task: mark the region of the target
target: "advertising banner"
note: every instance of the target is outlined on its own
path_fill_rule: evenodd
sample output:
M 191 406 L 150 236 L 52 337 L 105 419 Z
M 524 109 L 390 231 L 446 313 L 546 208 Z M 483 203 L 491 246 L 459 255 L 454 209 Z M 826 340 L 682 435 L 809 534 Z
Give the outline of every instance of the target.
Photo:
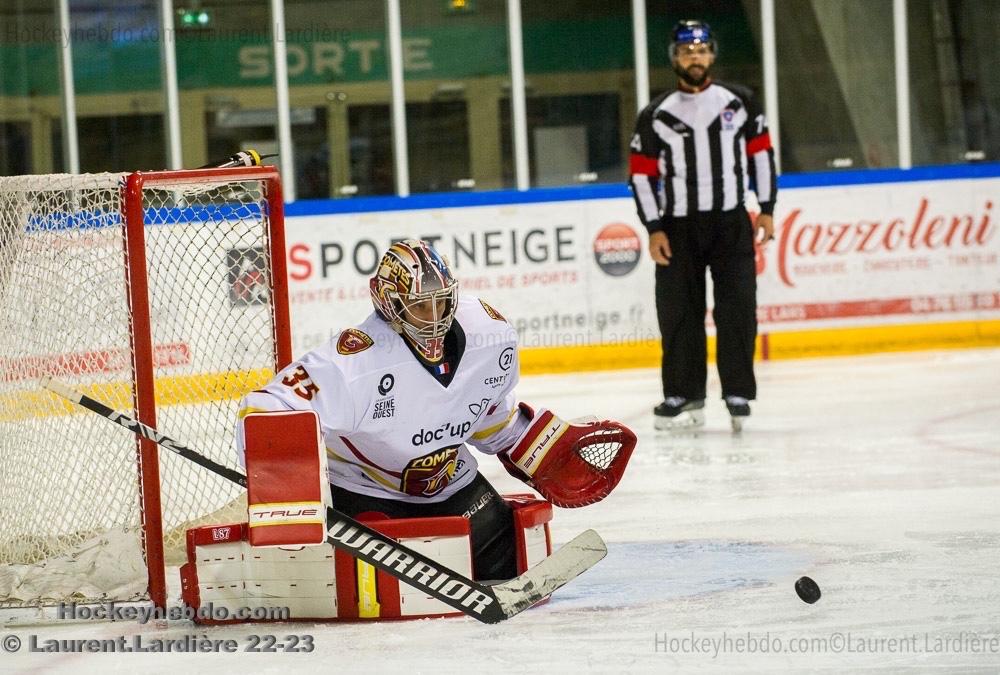
M 293 350 L 296 354 L 319 345 L 337 331 L 361 321 L 372 309 L 367 283 L 382 252 L 395 240 L 415 236 L 429 241 L 450 260 L 463 292 L 477 295 L 496 307 L 517 327 L 524 348 L 581 346 L 591 344 L 647 341 L 657 337 L 653 303 L 653 264 L 642 253 L 644 237 L 626 200 L 614 199 L 299 217 L 287 220 L 287 240 L 290 298 L 293 321 Z
M 1000 191 L 999 179 L 861 185 L 787 190 L 780 195 L 776 219 L 776 239 L 758 259 L 760 320 L 764 331 L 799 330 L 822 326 L 845 326 L 1000 318 L 1000 238 L 998 234 L 996 204 Z
M 556 348 L 604 344 L 629 345 L 659 339 L 653 300 L 653 265 L 646 251 L 646 236 L 628 198 L 305 216 L 288 219 L 288 256 L 295 353 L 315 347 L 339 329 L 360 322 L 371 310 L 367 285 L 379 256 L 393 240 L 410 236 L 428 239 L 450 259 L 464 292 L 481 296 L 499 309 L 517 327 L 524 348 Z M 996 207 L 1000 178 L 788 189 L 781 193 L 775 217 L 776 239 L 758 252 L 758 314 L 761 334 L 889 324 L 1000 319 L 1000 251 Z

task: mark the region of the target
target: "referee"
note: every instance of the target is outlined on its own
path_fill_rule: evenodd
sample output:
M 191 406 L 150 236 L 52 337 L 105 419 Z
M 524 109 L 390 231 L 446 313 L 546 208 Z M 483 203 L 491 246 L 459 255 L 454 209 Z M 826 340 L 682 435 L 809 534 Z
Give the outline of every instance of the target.
M 717 330 L 717 363 L 724 399 L 737 432 L 750 412 L 749 401 L 757 397 L 753 361 L 756 334 L 756 301 L 755 238 L 764 243 L 772 239 L 776 181 L 773 151 L 764 114 L 749 88 L 713 81 L 709 73 L 716 56 L 716 42 L 708 24 L 687 19 L 674 26 L 670 51 L 673 68 L 679 78 L 677 90 L 659 95 L 639 115 L 631 144 L 630 183 L 640 218 L 649 233 L 649 252 L 657 265 L 655 291 L 663 354 L 661 372 L 665 400 L 653 409 L 656 429 L 703 426 L 707 375 L 706 314 L 706 267 L 711 271 L 714 294 L 713 316 Z M 743 204 L 746 189 L 755 191 L 761 212 L 753 226 Z

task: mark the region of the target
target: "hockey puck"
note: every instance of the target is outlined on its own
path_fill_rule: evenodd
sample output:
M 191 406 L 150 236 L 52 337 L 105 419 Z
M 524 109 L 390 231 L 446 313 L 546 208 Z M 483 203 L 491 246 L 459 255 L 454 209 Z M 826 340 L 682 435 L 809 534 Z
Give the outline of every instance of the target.
M 803 576 L 795 582 L 795 589 L 797 594 L 801 600 L 809 604 L 813 604 L 819 600 L 821 596 L 821 592 L 819 587 L 816 582 L 807 576 Z

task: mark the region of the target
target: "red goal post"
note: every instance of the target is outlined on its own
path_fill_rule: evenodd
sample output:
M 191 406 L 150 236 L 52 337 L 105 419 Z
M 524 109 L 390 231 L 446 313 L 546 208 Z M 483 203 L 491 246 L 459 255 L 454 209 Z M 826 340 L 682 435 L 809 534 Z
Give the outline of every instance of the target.
M 183 560 L 184 531 L 190 524 L 235 517 L 244 509 L 239 491 L 197 467 L 159 454 L 154 444 L 116 429 L 100 430 L 84 411 L 75 410 L 37 388 L 41 375 L 66 379 L 153 427 L 161 425 L 178 438 L 199 446 L 216 461 L 235 467 L 233 432 L 238 398 L 264 382 L 291 360 L 281 183 L 273 166 L 217 169 L 0 178 L 0 412 L 0 520 L 8 531 L 0 534 L 0 607 L 64 602 L 149 599 L 161 607 L 167 602 L 166 566 Z M 126 580 L 129 571 L 145 579 Z

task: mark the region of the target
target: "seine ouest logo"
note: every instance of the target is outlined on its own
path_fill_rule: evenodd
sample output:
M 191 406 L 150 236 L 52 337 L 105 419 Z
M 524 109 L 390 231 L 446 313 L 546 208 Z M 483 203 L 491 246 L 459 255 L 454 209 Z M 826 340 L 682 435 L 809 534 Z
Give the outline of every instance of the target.
M 635 229 L 624 223 L 616 222 L 607 225 L 598 232 L 593 244 L 595 259 L 601 270 L 608 275 L 617 277 L 627 275 L 638 265 L 641 251 L 641 240 Z
M 387 373 L 381 377 L 378 387 L 377 386 L 378 392 L 381 396 L 385 396 L 393 389 L 394 383 L 394 377 L 391 373 Z

